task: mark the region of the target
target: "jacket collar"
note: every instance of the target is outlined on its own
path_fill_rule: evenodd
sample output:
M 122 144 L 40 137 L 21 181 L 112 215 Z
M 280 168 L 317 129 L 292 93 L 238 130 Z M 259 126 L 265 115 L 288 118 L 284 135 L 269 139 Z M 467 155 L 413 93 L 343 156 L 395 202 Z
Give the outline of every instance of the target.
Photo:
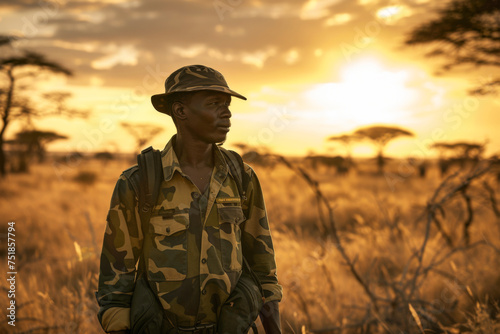
M 162 159 L 161 158 L 162 163 L 163 173 L 165 181 L 170 181 L 176 171 L 183 175 L 184 175 L 181 169 L 179 161 L 174 150 L 174 147 L 176 139 L 176 135 L 173 135 L 161 153 Z M 224 180 L 228 173 L 228 166 L 224 158 L 222 153 L 217 145 L 213 145 L 214 153 L 214 168 L 216 169 L 214 172 L 214 178 L 221 183 Z

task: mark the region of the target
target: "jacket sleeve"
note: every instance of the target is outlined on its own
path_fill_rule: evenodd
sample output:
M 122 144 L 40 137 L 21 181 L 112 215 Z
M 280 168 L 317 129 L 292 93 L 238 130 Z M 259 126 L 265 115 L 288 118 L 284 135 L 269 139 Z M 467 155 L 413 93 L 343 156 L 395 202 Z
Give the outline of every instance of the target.
M 275 301 L 281 301 L 282 295 L 282 287 L 278 283 L 276 268 L 275 254 L 268 220 L 262 190 L 258 178 L 252 169 L 246 164 L 246 171 L 251 174 L 251 179 L 246 192 L 247 200 L 243 202 L 243 207 L 247 220 L 243 223 L 242 230 L 242 248 L 243 254 L 258 277 L 262 285 L 266 302 Z
M 129 180 L 122 174 L 116 184 L 111 200 L 103 242 L 100 264 L 98 290 L 96 295 L 100 308 L 98 314 L 99 321 L 105 331 L 116 331 L 130 328 L 129 316 L 131 300 L 135 285 L 136 265 L 142 249 L 142 242 L 143 238 L 137 206 L 137 198 Z

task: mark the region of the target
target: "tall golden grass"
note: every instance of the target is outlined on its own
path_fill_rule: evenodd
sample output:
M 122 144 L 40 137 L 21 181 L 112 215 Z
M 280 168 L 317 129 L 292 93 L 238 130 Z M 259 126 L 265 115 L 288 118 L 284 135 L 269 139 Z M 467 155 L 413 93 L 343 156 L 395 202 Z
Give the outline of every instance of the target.
M 500 297 L 500 219 L 496 214 L 495 201 L 499 187 L 489 169 L 463 171 L 445 180 L 433 171 L 424 179 L 410 176 L 390 187 L 385 177 L 359 171 L 340 176 L 328 168 L 317 170 L 290 168 L 282 163 L 272 168 L 254 166 L 263 187 L 275 245 L 279 279 L 284 288 L 284 296 L 281 308 L 283 333 L 415 333 L 430 332 L 461 333 L 494 333 L 500 331 L 500 316 L 496 303 Z M 10 175 L 0 182 L 1 242 L 2 270 L 6 273 L 6 234 L 8 220 L 16 222 L 17 289 L 16 294 L 17 316 L 15 328 L 8 325 L 4 315 L 0 324 L 0 333 L 102 333 L 95 314 L 98 308 L 94 295 L 97 285 L 99 256 L 110 197 L 117 178 L 129 163 L 121 161 L 102 162 L 84 159 L 77 167 L 67 169 L 61 178 L 50 163 L 33 166 L 31 174 Z M 4 313 L 7 305 L 7 281 L 2 281 L 0 299 Z M 470 212 L 466 198 L 470 200 L 473 216 L 465 239 L 464 224 Z

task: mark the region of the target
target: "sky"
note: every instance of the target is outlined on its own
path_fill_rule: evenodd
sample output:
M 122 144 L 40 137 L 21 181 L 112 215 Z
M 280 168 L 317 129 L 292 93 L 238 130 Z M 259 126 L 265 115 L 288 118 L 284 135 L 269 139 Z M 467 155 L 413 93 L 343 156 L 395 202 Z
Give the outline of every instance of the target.
M 435 17 L 437 10 L 447 1 L 415 0 L 298 0 L 287 1 L 231 0 L 171 0 L 103 0 L 56 0 L 48 2 L 40 0 L 0 0 L 0 33 L 22 37 L 13 44 L 13 51 L 28 49 L 38 52 L 74 71 L 73 77 L 42 77 L 24 83 L 25 90 L 33 93 L 63 91 L 72 93 L 70 104 L 74 107 L 91 110 L 91 117 L 87 120 L 51 118 L 35 121 L 39 129 L 56 131 L 70 138 L 50 145 L 50 150 L 90 152 L 106 150 L 132 153 L 136 148 L 135 142 L 121 123 L 160 125 L 165 130 L 145 144 L 161 149 L 176 130 L 169 117 L 155 111 L 150 102 L 151 95 L 164 92 L 164 81 L 170 73 L 185 65 L 203 64 L 221 71 L 232 89 L 247 97 L 247 101 L 232 99 L 232 127 L 225 146 L 231 147 L 238 143 L 266 147 L 272 151 L 288 155 L 319 154 L 346 154 L 342 146 L 325 139 L 330 136 L 349 133 L 363 126 L 383 124 L 401 127 L 414 133 L 415 137 L 396 139 L 387 146 L 389 156 L 432 156 L 436 153 L 428 147 L 436 141 L 467 141 L 488 144 L 488 154 L 500 153 L 499 114 L 500 98 L 496 96 L 476 97 L 467 95 L 467 90 L 488 78 L 495 69 L 460 69 L 451 73 L 436 73 L 445 59 L 425 58 L 426 47 L 406 47 L 403 42 L 411 29 Z M 375 148 L 369 143 L 360 143 L 353 146 L 355 156 L 373 155 Z M 6 133 L 11 137 L 21 126 L 14 123 Z

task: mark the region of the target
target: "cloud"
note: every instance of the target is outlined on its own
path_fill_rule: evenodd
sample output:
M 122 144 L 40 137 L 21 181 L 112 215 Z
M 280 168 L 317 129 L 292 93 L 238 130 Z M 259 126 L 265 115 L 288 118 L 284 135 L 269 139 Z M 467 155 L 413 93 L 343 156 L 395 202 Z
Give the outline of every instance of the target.
M 95 43 L 90 42 L 88 43 L 73 43 L 68 41 L 58 40 L 50 40 L 49 43 L 55 47 L 72 50 L 87 52 L 93 52 L 97 50 L 99 46 Z
M 377 4 L 381 1 L 379 0 L 358 0 L 359 4 L 364 6 L 365 5 L 372 5 Z
M 322 18 L 329 15 L 330 13 L 329 7 L 333 5 L 338 4 L 342 0 L 308 0 L 303 6 L 300 13 L 300 18 L 304 20 L 317 19 Z
M 297 49 L 295 48 L 292 49 L 285 53 L 284 57 L 285 63 L 291 65 L 295 63 L 300 59 L 300 55 Z
M 241 6 L 234 8 L 230 15 L 233 19 L 244 18 L 267 18 L 275 20 L 284 18 L 295 17 L 299 16 L 300 10 L 300 4 L 291 2 L 266 3 L 259 1 L 255 1 L 246 6 Z
M 352 15 L 348 13 L 339 13 L 341 14 L 336 14 L 325 20 L 324 24 L 327 26 L 342 25 L 347 23 L 352 20 Z
M 400 20 L 407 17 L 412 16 L 413 12 L 410 8 L 404 5 L 392 5 L 390 6 L 383 7 L 376 11 L 376 16 L 380 19 L 386 24 L 395 24 Z
M 202 54 L 217 60 L 234 61 L 236 60 L 242 63 L 254 66 L 261 69 L 264 65 L 267 59 L 277 54 L 277 47 L 269 47 L 252 51 L 246 51 L 234 53 L 235 52 L 224 52 L 216 48 L 210 48 L 203 44 L 194 44 L 186 47 L 172 46 L 170 49 L 172 53 L 186 59 L 192 59 L 199 58 Z M 296 51 L 291 50 L 292 54 L 288 53 L 284 57 L 286 62 L 290 61 L 293 58 L 299 56 L 292 53 Z M 292 62 L 296 61 L 295 58 Z
M 252 65 L 261 68 L 265 65 L 264 64 L 268 58 L 275 55 L 276 53 L 276 48 L 274 47 L 269 47 L 263 50 L 259 50 L 252 52 L 243 52 L 242 55 L 242 60 L 241 58 L 242 63 Z
M 248 85 L 283 79 L 290 74 L 290 65 L 294 68 L 294 73 L 319 73 L 332 64 L 343 60 L 340 47 L 342 43 L 352 43 L 356 35 L 356 27 L 363 30 L 367 23 L 374 20 L 376 13 L 385 3 L 360 5 L 359 1 L 335 0 L 268 0 L 223 1 L 232 6 L 221 21 L 211 1 L 187 0 L 108 0 L 104 1 L 90 0 L 53 0 L 60 6 L 43 9 L 38 1 L 19 0 L 15 1 L 3 1 L 0 8 L 16 8 L 16 17 L 11 19 L 12 23 L 23 16 L 31 18 L 34 13 L 47 16 L 45 20 L 36 25 L 38 32 L 33 31 L 25 47 L 35 47 L 38 51 L 71 67 L 77 74 L 72 80 L 81 84 L 87 83 L 92 76 L 99 76 L 103 81 L 103 85 L 129 86 L 141 81 L 147 73 L 146 68 L 160 65 L 167 72 L 194 61 L 239 74 Z M 392 26 L 383 26 L 383 32 L 371 46 L 383 47 L 385 37 L 401 33 L 400 26 L 413 17 L 399 17 Z M 254 71 L 268 68 L 273 71 Z M 419 9 L 427 6 L 419 3 Z
M 201 54 L 206 52 L 208 50 L 207 49 L 206 45 L 202 44 L 196 44 L 186 47 L 173 46 L 170 48 L 172 53 L 179 56 L 183 58 L 189 58 L 189 59 L 197 57 Z
M 103 57 L 97 59 L 90 64 L 94 69 L 101 70 L 109 69 L 117 65 L 121 65 L 132 66 L 136 65 L 138 61 L 138 52 L 133 45 L 128 45 L 118 46 L 112 44 L 105 48 L 104 52 L 108 54 Z
M 233 28 L 235 27 L 228 28 L 222 24 L 218 24 L 215 26 L 215 30 L 218 34 L 233 37 L 242 37 L 246 34 L 246 30 L 241 27 L 239 27 Z
M 0 3 L 0 8 L 10 8 L 15 9 L 24 8 L 22 9 L 31 8 L 35 8 L 40 6 L 40 5 L 39 1 L 33 0 L 2 0 Z

